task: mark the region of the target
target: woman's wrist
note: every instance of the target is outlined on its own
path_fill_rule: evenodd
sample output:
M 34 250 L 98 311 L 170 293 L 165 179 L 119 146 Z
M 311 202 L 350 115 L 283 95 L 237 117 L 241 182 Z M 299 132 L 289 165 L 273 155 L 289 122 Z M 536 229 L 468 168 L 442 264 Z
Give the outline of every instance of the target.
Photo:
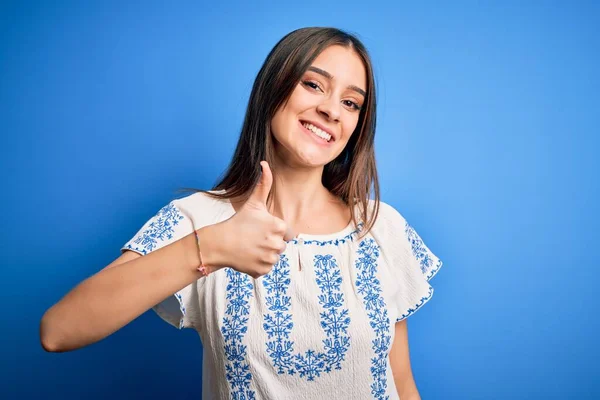
M 226 258 L 226 253 L 224 250 L 222 235 L 220 231 L 219 224 L 204 227 L 195 231 L 195 239 L 197 243 L 198 261 L 196 267 L 203 275 L 207 275 L 227 265 Z

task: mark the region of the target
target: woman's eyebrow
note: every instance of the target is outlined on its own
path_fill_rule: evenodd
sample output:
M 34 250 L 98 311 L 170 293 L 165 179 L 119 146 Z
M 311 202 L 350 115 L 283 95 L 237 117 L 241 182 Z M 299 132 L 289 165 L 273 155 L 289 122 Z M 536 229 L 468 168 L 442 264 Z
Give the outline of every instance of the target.
M 329 72 L 328 72 L 322 69 L 312 66 L 311 66 L 307 69 L 309 70 L 319 74 L 332 81 L 333 77 Z M 354 85 L 349 85 L 348 88 L 360 94 L 364 97 L 366 97 L 366 92 L 362 89 Z

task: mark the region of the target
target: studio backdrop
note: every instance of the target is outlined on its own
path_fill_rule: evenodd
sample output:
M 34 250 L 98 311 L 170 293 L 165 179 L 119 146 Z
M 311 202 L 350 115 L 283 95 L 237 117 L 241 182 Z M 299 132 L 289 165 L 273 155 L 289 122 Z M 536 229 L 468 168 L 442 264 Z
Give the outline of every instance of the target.
M 435 292 L 431 300 L 407 320 L 414 376 L 423 399 L 599 399 L 598 372 L 598 269 L 600 78 L 600 9 L 597 2 L 454 2 L 450 3 L 368 2 L 125 2 L 21 2 L 0 5 L 0 112 L 2 184 L 1 279 L 3 314 L 0 398 L 65 399 L 201 398 L 202 346 L 194 330 L 176 330 L 149 311 L 108 338 L 86 348 L 65 354 L 45 353 L 39 343 L 39 322 L 44 312 L 74 286 L 118 257 L 120 249 L 150 217 L 187 187 L 209 189 L 228 166 L 237 140 L 253 80 L 270 49 L 287 33 L 303 26 L 334 26 L 358 34 L 372 54 L 378 87 L 376 150 L 383 200 L 397 208 L 445 265 L 431 282 Z

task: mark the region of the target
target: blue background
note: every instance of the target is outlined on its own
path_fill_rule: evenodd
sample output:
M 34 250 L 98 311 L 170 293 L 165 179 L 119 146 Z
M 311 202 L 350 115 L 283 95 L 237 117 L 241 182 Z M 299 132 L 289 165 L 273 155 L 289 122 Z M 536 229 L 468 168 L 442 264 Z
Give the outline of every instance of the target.
M 38 326 L 42 313 L 75 285 L 119 256 L 119 248 L 182 187 L 209 188 L 228 164 L 235 145 L 253 80 L 269 50 L 285 33 L 303 26 L 335 26 L 358 33 L 373 56 L 379 87 L 379 122 L 376 143 L 383 200 L 398 208 L 445 265 L 432 282 L 436 292 L 431 302 L 409 319 L 412 366 L 423 399 L 590 399 L 600 397 L 598 358 L 598 269 L 600 80 L 600 7 L 597 2 L 454 2 L 450 4 L 315 2 L 256 4 L 181 2 L 24 2 L 2 3 L 0 10 L 0 113 L 2 181 L 1 279 L 3 308 L 1 398 L 201 398 L 201 348 L 196 332 L 171 328 L 150 311 L 102 342 L 68 354 L 46 354 L 39 345 Z

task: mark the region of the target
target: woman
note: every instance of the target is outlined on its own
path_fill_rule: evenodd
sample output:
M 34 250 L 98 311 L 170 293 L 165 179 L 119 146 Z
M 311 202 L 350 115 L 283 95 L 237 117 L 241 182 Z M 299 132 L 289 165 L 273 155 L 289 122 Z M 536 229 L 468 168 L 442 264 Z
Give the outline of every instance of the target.
M 352 399 L 420 399 L 410 368 L 406 318 L 430 299 L 433 291 L 428 282 L 442 264 L 397 211 L 379 200 L 374 148 L 376 106 L 373 72 L 368 53 L 357 38 L 334 28 L 304 28 L 288 34 L 272 49 L 254 83 L 240 139 L 232 162 L 222 181 L 210 191 L 200 191 L 168 203 L 122 248 L 122 255 L 101 271 L 80 284 L 46 312 L 41 322 L 41 341 L 45 350 L 59 352 L 80 348 L 110 335 L 150 308 L 174 326 L 198 330 L 204 347 L 203 378 L 203 399 L 282 399 L 305 398 Z

